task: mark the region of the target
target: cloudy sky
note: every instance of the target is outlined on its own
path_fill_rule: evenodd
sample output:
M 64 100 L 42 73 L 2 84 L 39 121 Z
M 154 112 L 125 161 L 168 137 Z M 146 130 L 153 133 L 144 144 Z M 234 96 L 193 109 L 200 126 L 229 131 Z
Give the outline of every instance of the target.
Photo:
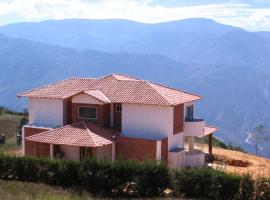
M 24 21 L 40 21 L 50 19 L 83 18 L 92 19 L 118 18 L 127 19 L 148 23 L 154 23 L 187 18 L 210 18 L 222 23 L 238 26 L 253 31 L 270 30 L 270 0 L 252 0 L 248 1 L 240 0 L 159 0 L 0 0 L 0 25 Z

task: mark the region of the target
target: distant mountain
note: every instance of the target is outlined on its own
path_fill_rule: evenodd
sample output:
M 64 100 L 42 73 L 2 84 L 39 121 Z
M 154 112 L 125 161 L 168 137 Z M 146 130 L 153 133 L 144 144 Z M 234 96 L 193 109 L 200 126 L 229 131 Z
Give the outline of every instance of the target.
M 7 25 L 0 28 L 0 33 L 13 37 L 23 38 L 77 49 L 78 50 L 85 50 L 89 49 L 117 53 L 125 52 L 128 53 L 151 54 L 157 54 L 165 56 L 181 62 L 216 65 L 221 64 L 246 65 L 264 65 L 269 63 L 270 56 L 264 56 L 270 53 L 270 38 L 263 37 L 261 33 L 252 33 L 236 27 L 220 24 L 212 20 L 206 19 L 189 19 L 153 24 L 145 24 L 132 21 L 115 19 L 113 20 L 101 20 L 69 19 L 71 20 L 48 21 L 33 23 L 22 23 Z
M 38 43 L 23 39 L 15 39 L 0 35 L 0 67 L 1 71 L 0 76 L 0 105 L 15 109 L 22 109 L 27 105 L 22 101 L 16 98 L 16 93 L 58 80 L 73 76 L 90 77 L 102 76 L 109 73 L 118 72 L 126 73 L 143 78 L 161 80 L 165 80 L 169 83 L 168 77 L 175 73 L 180 74 L 185 65 L 159 55 L 145 55 L 121 53 L 117 54 L 101 52 L 91 50 L 83 51 L 78 51 L 73 49 L 42 43 Z
M 0 33 L 5 34 L 0 37 L 0 105 L 16 109 L 21 109 L 26 106 L 25 102 L 16 98 L 15 93 L 71 76 L 95 77 L 114 72 L 126 73 L 146 79 L 166 84 L 200 94 L 205 97 L 203 101 L 198 103 L 197 112 L 199 117 L 204 117 L 208 123 L 217 125 L 220 129 L 218 136 L 225 141 L 240 145 L 250 151 L 254 150 L 251 145 L 245 144 L 246 132 L 258 123 L 262 123 L 266 126 L 270 127 L 269 115 L 270 111 L 270 57 L 268 32 L 248 32 L 242 29 L 217 23 L 211 20 L 203 19 L 191 19 L 155 24 L 146 24 L 123 20 L 71 20 L 49 21 L 34 23 L 22 23 L 7 25 L 0 28 Z M 270 147 L 269 143 L 264 146 L 264 155 L 270 157 Z

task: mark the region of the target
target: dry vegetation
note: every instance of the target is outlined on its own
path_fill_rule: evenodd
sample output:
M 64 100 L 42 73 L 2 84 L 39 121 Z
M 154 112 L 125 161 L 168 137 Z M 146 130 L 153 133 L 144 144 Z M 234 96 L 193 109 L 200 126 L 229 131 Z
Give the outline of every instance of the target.
M 7 200 L 88 200 L 93 199 L 90 195 L 85 193 L 81 195 L 76 194 L 72 191 L 66 190 L 59 187 L 55 187 L 49 186 L 45 184 L 39 183 L 34 183 L 6 180 L 1 180 L 0 178 L 0 199 Z
M 244 174 L 246 173 L 250 173 L 253 177 L 257 177 L 264 176 L 270 177 L 270 159 L 268 159 L 245 153 L 236 151 L 223 149 L 215 147 L 213 149 L 214 156 L 217 158 L 214 162 L 214 168 L 217 167 L 224 170 L 228 172 Z M 218 163 L 219 167 L 215 165 Z
M 0 153 L 19 154 L 21 153 L 21 146 L 16 144 L 16 136 L 18 132 L 18 127 L 22 116 L 18 115 L 8 114 L 1 114 L 0 117 L 0 134 L 5 134 L 6 136 L 6 144 L 0 144 Z

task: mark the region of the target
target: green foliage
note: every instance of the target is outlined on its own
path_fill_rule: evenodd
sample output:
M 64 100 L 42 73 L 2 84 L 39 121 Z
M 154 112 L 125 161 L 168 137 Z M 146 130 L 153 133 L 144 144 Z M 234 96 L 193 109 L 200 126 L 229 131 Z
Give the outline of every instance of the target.
M 138 192 L 140 196 L 153 196 L 160 195 L 169 184 L 169 173 L 166 164 L 162 163 L 158 165 L 154 164 L 156 163 L 152 161 L 145 161 L 145 162 L 140 165 L 139 164 L 138 172 L 138 176 L 136 177 L 136 181 L 135 188 Z
M 0 155 L 0 177 L 6 179 L 13 179 L 25 181 L 37 181 L 53 185 L 59 185 L 64 187 L 79 188 L 88 191 L 94 195 L 103 196 L 121 196 L 125 195 L 123 191 L 126 186 L 130 183 L 135 183 L 134 191 L 133 194 L 141 195 L 145 196 L 160 195 L 169 183 L 169 174 L 166 165 L 162 163 L 160 164 L 156 162 L 137 163 L 120 159 L 113 162 L 107 160 L 97 161 L 96 159 L 90 158 L 81 162 L 61 160 L 54 160 L 43 158 L 19 157 L 14 156 Z
M 254 196 L 254 200 L 269 200 L 270 198 L 270 180 L 269 178 L 265 178 L 261 177 L 263 178 L 258 178 L 255 182 L 255 189 Z
M 188 197 L 191 197 L 207 199 L 231 199 L 235 196 L 239 189 L 240 177 L 235 175 L 228 174 L 210 169 L 193 169 L 191 170 L 176 170 L 174 173 L 174 185 L 175 191 L 177 195 L 182 194 Z
M 240 185 L 239 192 L 237 196 L 237 199 L 242 200 L 251 200 L 253 199 L 254 189 L 254 181 L 251 176 L 250 174 L 247 174 L 243 176 L 241 180 Z
M 113 162 L 106 160 L 97 161 L 96 159 L 90 158 L 81 162 L 61 160 L 54 160 L 43 158 L 20 157 L 4 155 L 0 155 L 0 178 L 25 181 L 40 182 L 52 185 L 56 185 L 68 188 L 74 188 L 81 193 L 88 192 L 96 196 L 119 197 L 135 196 L 139 197 L 152 196 L 162 196 L 164 189 L 171 187 L 174 191 L 175 196 L 179 197 L 186 196 L 184 197 L 203 199 L 218 199 L 225 200 L 229 199 L 250 200 L 263 200 L 270 199 L 270 180 L 262 178 L 257 180 L 253 180 L 250 175 L 240 176 L 226 173 L 207 168 L 184 170 L 176 170 L 169 174 L 166 164 L 153 161 L 147 161 L 140 163 L 119 159 Z
M 2 106 L 0 106 L 0 116 L 1 114 L 5 114 L 18 115 L 22 116 L 26 115 L 24 116 L 28 115 L 28 111 L 29 110 L 25 109 L 21 112 L 14 111 L 9 109 Z

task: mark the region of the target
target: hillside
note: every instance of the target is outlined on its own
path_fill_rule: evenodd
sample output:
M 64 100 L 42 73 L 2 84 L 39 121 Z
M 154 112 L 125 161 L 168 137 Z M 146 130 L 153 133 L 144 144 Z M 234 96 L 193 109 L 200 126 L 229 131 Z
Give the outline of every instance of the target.
M 216 147 L 213 148 L 213 153 L 218 159 L 218 161 L 214 161 L 214 163 L 213 168 L 223 170 L 227 172 L 243 174 L 249 173 L 250 174 L 254 177 L 262 177 L 260 176 L 270 177 L 270 159 L 268 159 L 261 157 L 257 157 L 253 155 L 250 154 L 237 151 L 224 149 Z
M 72 76 L 93 77 L 103 76 L 109 73 L 124 73 L 192 92 L 198 93 L 204 97 L 203 101 L 199 102 L 195 112 L 198 117 L 204 117 L 208 123 L 218 126 L 221 130 L 216 134 L 222 140 L 244 148 L 250 152 L 254 152 L 254 148 L 245 142 L 248 132 L 256 125 L 260 123 L 270 128 L 269 114 L 270 110 L 270 72 L 269 41 L 268 32 L 249 32 L 239 28 L 220 24 L 214 21 L 205 19 L 192 19 L 154 24 L 146 24 L 123 20 L 91 20 L 69 19 L 71 20 L 48 21 L 33 23 L 20 23 L 7 25 L 0 28 L 0 46 L 1 71 L 0 76 L 0 105 L 19 110 L 26 107 L 25 100 L 16 98 L 16 93 Z M 258 152 L 262 155 L 270 157 L 270 144 L 262 144 L 263 151 Z

